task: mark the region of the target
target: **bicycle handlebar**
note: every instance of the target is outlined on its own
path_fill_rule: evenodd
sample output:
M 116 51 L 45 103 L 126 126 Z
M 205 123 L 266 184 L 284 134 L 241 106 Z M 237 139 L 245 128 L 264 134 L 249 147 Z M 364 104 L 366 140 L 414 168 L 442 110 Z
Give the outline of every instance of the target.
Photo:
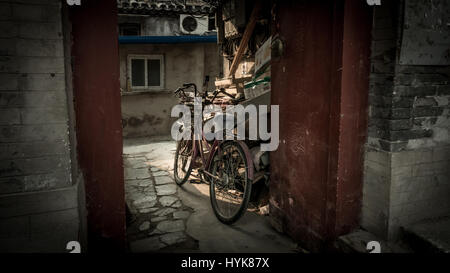
M 196 98 L 197 94 L 197 87 L 195 83 L 184 83 L 182 87 L 177 88 L 174 92 L 176 94 L 180 93 L 181 91 L 183 97 L 187 97 L 186 93 L 185 95 L 185 90 L 191 87 L 195 88 L 194 89 L 194 94 Z M 231 98 L 234 103 L 235 101 L 235 96 L 230 94 L 227 92 L 226 92 L 224 88 L 219 89 L 221 90 L 215 90 L 213 93 L 213 98 L 209 100 L 209 103 L 213 104 L 215 99 L 216 99 L 219 94 L 223 94 Z M 206 92 L 203 95 L 203 97 L 206 101 L 207 97 L 207 92 Z
M 185 93 L 185 90 L 191 87 L 194 87 L 194 95 L 196 98 L 197 94 L 197 87 L 195 83 L 184 83 L 182 87 L 177 88 L 174 92 L 175 96 L 176 95 L 181 92 L 183 97 L 187 97 Z
M 235 98 L 236 97 L 226 92 L 224 88 L 222 88 L 219 90 L 214 91 L 214 94 L 213 92 L 214 97 L 211 99 L 211 103 L 215 102 L 214 101 L 217 97 L 217 95 L 221 93 L 229 97 L 234 101 Z
M 184 83 L 183 86 L 185 89 L 192 87 L 194 87 L 194 94 L 196 98 L 197 95 L 197 87 L 195 83 Z

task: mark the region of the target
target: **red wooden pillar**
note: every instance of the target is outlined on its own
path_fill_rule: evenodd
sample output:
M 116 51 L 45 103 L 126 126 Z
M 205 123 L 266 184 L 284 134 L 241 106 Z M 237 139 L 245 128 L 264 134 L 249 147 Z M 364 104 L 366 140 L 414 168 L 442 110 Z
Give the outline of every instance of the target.
M 358 226 L 361 207 L 362 188 L 363 151 L 367 127 L 367 105 L 369 78 L 370 39 L 372 16 L 371 8 L 364 1 L 356 0 L 318 1 L 277 1 L 273 26 L 273 36 L 283 41 L 285 47 L 281 56 L 272 60 L 272 104 L 280 104 L 280 145 L 277 151 L 271 153 L 272 181 L 270 190 L 271 198 L 271 215 L 274 225 L 283 230 L 312 250 L 322 250 L 338 236 L 350 231 Z
M 336 220 L 335 227 L 337 235 L 347 233 L 359 224 L 361 210 L 362 198 L 364 147 L 367 136 L 368 104 L 370 64 L 371 33 L 373 20 L 372 9 L 365 1 L 353 0 L 345 0 L 342 66 L 343 67 L 341 80 L 339 142 L 337 174 L 337 185 Z
M 89 251 L 96 251 L 125 249 L 125 217 L 124 180 L 122 156 L 122 140 L 121 111 L 119 83 L 119 66 L 117 20 L 117 8 L 115 0 L 90 0 L 81 2 L 81 6 L 70 7 L 70 19 L 72 26 L 72 54 L 74 101 L 75 106 L 78 160 L 79 165 L 84 177 L 88 217 L 88 237 Z

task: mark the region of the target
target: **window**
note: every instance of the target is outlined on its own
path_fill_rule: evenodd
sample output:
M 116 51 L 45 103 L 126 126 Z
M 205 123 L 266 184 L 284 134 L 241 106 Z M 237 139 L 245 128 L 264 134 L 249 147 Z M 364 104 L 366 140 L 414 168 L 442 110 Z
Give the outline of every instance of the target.
M 162 55 L 130 55 L 128 58 L 129 75 L 128 75 L 130 83 L 131 88 L 134 90 L 140 90 L 144 89 L 155 90 L 160 90 L 164 88 L 163 78 L 164 68 L 163 66 L 164 64 Z
M 121 24 L 119 27 L 119 32 L 121 36 L 140 36 L 141 28 L 140 24 L 136 23 L 124 23 L 126 24 Z

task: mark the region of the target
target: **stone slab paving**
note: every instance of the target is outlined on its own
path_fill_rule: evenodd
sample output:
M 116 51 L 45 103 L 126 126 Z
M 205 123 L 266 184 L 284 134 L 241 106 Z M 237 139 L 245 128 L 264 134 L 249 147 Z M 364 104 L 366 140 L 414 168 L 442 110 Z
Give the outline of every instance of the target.
M 209 196 L 209 186 L 201 183 L 186 183 L 182 188 L 175 185 L 173 179 L 173 162 L 176 145 L 174 141 L 144 138 L 142 139 L 125 139 L 124 144 L 124 164 L 127 176 L 126 187 L 127 202 L 135 219 L 127 228 L 128 237 L 131 251 L 138 252 L 170 252 L 195 253 L 199 252 L 210 253 L 248 252 L 283 253 L 297 252 L 297 244 L 285 236 L 276 232 L 271 225 L 269 217 L 258 215 L 249 211 L 238 222 L 231 226 L 225 225 L 218 220 L 212 211 Z M 137 172 L 133 169 L 142 169 Z
M 130 149 L 128 153 L 124 152 L 125 188 L 125 195 L 127 204 L 134 220 L 127 228 L 127 233 L 131 252 L 153 252 L 161 250 L 167 247 L 176 245 L 193 239 L 186 234 L 186 222 L 193 210 L 183 204 L 178 195 L 178 187 L 173 179 L 173 161 L 158 159 L 158 155 L 161 151 L 148 152 L 143 153 L 138 149 Z M 174 153 L 175 146 L 170 152 Z

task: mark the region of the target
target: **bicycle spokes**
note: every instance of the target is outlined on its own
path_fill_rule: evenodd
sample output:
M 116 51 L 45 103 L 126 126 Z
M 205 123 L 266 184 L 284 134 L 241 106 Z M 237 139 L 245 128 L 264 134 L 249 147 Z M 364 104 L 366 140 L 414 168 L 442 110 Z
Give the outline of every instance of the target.
M 223 218 L 231 218 L 238 214 L 244 202 L 244 197 L 246 193 L 246 184 L 248 183 L 247 176 L 247 168 L 242 151 L 238 150 L 236 145 L 225 145 L 222 151 L 221 158 L 214 163 L 213 174 L 219 179 L 213 179 L 214 196 L 217 206 L 217 211 Z
M 186 182 L 190 175 L 192 170 L 192 159 L 193 155 L 192 146 L 192 141 L 188 140 L 183 140 L 178 142 L 175 157 L 174 176 L 176 183 L 180 185 Z

